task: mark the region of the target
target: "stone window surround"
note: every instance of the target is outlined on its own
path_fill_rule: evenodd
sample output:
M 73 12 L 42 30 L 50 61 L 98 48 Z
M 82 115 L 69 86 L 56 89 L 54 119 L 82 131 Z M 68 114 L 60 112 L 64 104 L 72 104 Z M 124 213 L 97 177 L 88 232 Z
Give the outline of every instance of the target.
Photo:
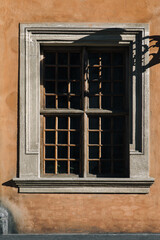
M 145 47 L 149 45 L 149 24 L 126 24 L 86 23 L 32 23 L 30 24 L 20 24 L 20 87 L 19 106 L 20 110 L 19 119 L 20 124 L 19 129 L 19 176 L 13 179 L 19 188 L 19 192 L 24 193 L 148 193 L 150 187 L 155 180 L 149 176 L 149 69 L 144 69 L 149 60 L 149 53 L 144 51 Z M 40 83 L 40 46 L 128 46 L 129 50 L 129 71 L 128 75 L 130 80 L 129 84 L 130 106 L 129 114 L 130 116 L 130 152 L 129 156 L 130 170 L 130 178 L 62 178 L 58 177 L 44 178 L 40 176 Z

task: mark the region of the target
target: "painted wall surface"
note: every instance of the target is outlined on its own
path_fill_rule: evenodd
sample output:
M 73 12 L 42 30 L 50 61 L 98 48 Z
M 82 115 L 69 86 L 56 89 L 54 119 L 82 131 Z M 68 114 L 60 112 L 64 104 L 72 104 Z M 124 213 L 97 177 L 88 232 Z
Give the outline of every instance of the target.
M 17 194 L 17 188 L 5 185 L 3 184 L 16 177 L 18 156 L 17 149 L 17 132 L 18 100 L 18 73 L 19 23 L 50 22 L 103 22 L 110 23 L 114 22 L 121 23 L 150 23 L 150 36 L 155 36 L 156 40 L 150 43 L 157 46 L 149 48 L 151 53 L 159 53 L 160 41 L 160 0 L 154 0 L 72 0 L 0 0 L 0 199 L 3 205 L 12 213 L 17 229 L 19 233 L 87 232 L 160 232 L 160 129 L 160 60 L 157 58 L 156 64 L 150 68 L 150 176 L 155 178 L 155 182 L 152 186 L 149 194 L 144 194 L 140 195 L 134 194 L 98 194 Z

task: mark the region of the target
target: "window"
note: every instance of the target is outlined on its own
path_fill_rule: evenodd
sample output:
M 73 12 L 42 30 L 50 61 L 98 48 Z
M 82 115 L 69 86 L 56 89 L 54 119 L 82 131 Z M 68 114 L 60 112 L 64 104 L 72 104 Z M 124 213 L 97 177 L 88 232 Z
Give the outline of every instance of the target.
M 41 105 L 42 136 L 43 142 L 41 146 L 41 155 L 43 168 L 42 175 L 52 174 L 57 175 L 63 174 L 68 175 L 107 177 L 125 177 L 129 175 L 128 162 L 128 150 L 129 146 L 127 133 L 128 125 L 128 102 L 126 96 L 126 60 L 128 51 L 124 48 L 91 48 L 87 47 L 77 48 L 57 48 L 50 47 L 42 49 L 43 63 L 41 93 Z
M 19 192 L 52 193 L 56 192 L 75 193 L 147 193 L 154 179 L 149 177 L 149 160 L 148 156 L 149 138 L 149 70 L 144 68 L 148 61 L 148 52 L 142 51 L 148 43 L 147 37 L 149 33 L 147 24 L 63 24 L 20 24 L 20 115 L 19 176 L 14 179 L 19 188 Z

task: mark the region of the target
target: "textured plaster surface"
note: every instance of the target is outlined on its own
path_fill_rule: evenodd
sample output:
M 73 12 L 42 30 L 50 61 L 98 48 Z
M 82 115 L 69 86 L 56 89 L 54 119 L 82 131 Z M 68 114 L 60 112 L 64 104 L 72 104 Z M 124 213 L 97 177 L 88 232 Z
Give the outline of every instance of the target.
M 18 91 L 18 45 L 19 23 L 48 22 L 104 22 L 109 23 L 113 22 L 124 23 L 150 23 L 150 36 L 156 36 L 159 40 L 160 26 L 160 4 L 159 0 L 134 0 L 98 0 L 60 0 L 62 1 L 50 0 L 43 1 L 37 0 L 0 0 L 0 106 L 0 199 L 7 208 L 11 211 L 19 233 L 53 233 L 88 232 L 92 233 L 117 232 L 160 232 L 160 150 L 159 146 L 160 142 L 160 69 L 160 64 L 156 64 L 150 68 L 150 176 L 155 177 L 155 182 L 151 188 L 150 193 L 145 195 L 127 194 L 114 195 L 112 194 L 39 194 L 18 194 L 16 188 L 8 186 L 2 185 L 3 184 L 16 176 L 17 166 L 17 113 Z M 159 46 L 150 48 L 150 52 L 155 54 L 159 51 Z M 157 40 L 151 42 L 151 46 L 155 44 Z

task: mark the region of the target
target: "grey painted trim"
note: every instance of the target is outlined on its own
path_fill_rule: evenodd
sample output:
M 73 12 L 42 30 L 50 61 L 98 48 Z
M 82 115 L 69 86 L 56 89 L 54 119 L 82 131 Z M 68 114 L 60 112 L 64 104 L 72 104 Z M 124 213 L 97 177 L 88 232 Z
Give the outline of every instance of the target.
M 8 212 L 2 207 L 0 207 L 0 234 L 8 234 Z
M 120 178 L 112 178 L 114 179 L 103 178 L 99 179 L 95 178 L 68 178 L 66 179 L 62 178 L 56 179 L 58 178 L 52 179 L 54 178 L 32 179 L 21 179 L 18 178 L 14 179 L 15 182 L 19 188 L 19 192 L 28 193 L 32 193 L 36 192 L 43 193 L 148 193 L 150 187 L 154 181 L 154 178 L 142 179 Z
M 124 233 L 109 233 L 105 234 L 40 234 L 18 234 L 2 235 L 1 234 L 0 239 L 5 240 L 28 240 L 32 239 L 39 240 L 43 239 L 52 240 L 156 240 L 160 239 L 160 233 L 130 233 L 132 234 Z
M 132 124 L 131 129 L 132 143 L 130 149 L 130 178 L 136 180 L 137 179 L 149 179 L 149 70 L 145 68 L 149 60 L 149 53 L 143 50 L 149 45 L 149 41 L 147 37 L 149 36 L 149 24 L 126 24 L 86 23 L 32 23 L 30 24 L 20 24 L 20 117 L 20 141 L 19 149 L 20 153 L 19 164 L 20 168 L 19 173 L 19 186 L 21 180 L 29 183 L 29 178 L 32 182 L 32 178 L 40 179 L 44 184 L 41 184 L 41 188 L 34 187 L 35 192 L 42 191 L 45 184 L 45 178 L 40 178 L 40 103 L 40 90 L 39 86 L 40 80 L 40 46 L 43 45 L 88 46 L 128 46 L 130 50 L 129 66 L 131 66 L 129 75 L 130 97 L 130 117 Z M 127 191 L 119 186 L 108 190 L 103 189 L 103 193 L 109 191 L 118 193 Z M 136 188 L 139 193 L 142 185 L 138 184 L 133 187 Z M 80 188 L 77 185 L 76 191 L 85 190 Z M 91 184 L 88 188 L 92 188 L 90 192 L 94 191 Z M 54 192 L 56 187 L 50 186 L 50 190 L 52 187 Z M 127 190 L 133 192 L 131 187 Z M 65 188 L 60 190 L 65 192 Z M 88 192 L 88 189 L 84 191 Z M 146 185 L 148 186 L 147 180 Z

